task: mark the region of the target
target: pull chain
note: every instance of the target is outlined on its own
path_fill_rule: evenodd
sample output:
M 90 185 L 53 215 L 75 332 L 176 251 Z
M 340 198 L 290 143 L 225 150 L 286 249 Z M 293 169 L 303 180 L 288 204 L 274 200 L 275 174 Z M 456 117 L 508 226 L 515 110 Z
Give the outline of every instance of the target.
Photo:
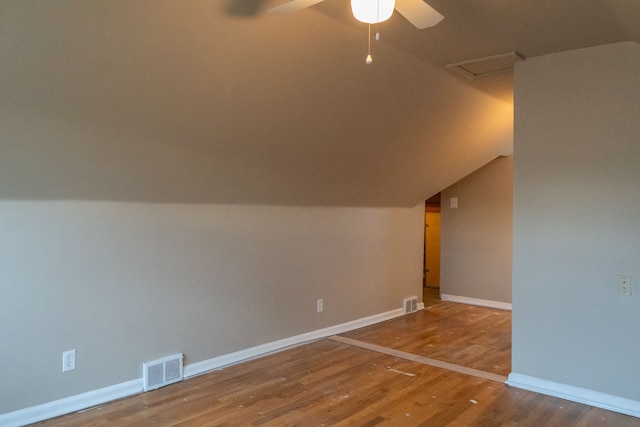
M 368 54 L 366 58 L 366 64 L 370 64 L 372 63 L 371 48 L 371 24 L 368 24 Z
M 379 41 L 380 39 L 380 34 L 379 30 L 380 22 L 380 18 L 379 13 L 380 15 L 380 9 L 379 0 L 378 1 L 377 17 L 376 30 L 376 36 L 375 34 L 376 41 Z
M 365 62 L 370 65 L 373 61 L 371 53 L 371 22 L 368 25 L 368 53 Z M 380 22 L 380 0 L 377 0 L 377 4 L 378 8 L 377 8 L 376 31 L 375 37 L 376 41 L 380 41 L 380 34 L 379 30 Z

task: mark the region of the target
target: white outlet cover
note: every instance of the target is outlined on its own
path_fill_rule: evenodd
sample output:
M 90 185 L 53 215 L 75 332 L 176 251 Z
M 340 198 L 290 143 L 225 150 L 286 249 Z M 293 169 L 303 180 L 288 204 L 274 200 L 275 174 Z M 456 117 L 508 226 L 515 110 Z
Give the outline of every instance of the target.
M 631 286 L 631 276 L 629 275 L 620 275 L 619 274 L 617 283 L 618 287 L 618 293 L 624 295 L 631 295 L 632 291 Z
M 65 372 L 73 370 L 75 370 L 76 366 L 76 350 L 74 349 L 75 350 L 71 350 L 63 352 L 62 363 L 62 371 Z

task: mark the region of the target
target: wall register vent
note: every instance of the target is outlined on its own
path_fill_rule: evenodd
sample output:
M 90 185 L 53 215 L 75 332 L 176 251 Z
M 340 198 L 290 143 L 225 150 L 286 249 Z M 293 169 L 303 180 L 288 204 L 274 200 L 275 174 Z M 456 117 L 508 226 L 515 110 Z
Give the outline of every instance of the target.
M 143 363 L 143 389 L 145 392 L 159 388 L 183 380 L 183 354 L 176 354 L 176 355 L 170 356 L 153 361 Z
M 403 306 L 404 312 L 405 314 L 410 313 L 416 312 L 418 308 L 418 298 L 414 296 L 415 297 L 405 298 L 403 301 Z

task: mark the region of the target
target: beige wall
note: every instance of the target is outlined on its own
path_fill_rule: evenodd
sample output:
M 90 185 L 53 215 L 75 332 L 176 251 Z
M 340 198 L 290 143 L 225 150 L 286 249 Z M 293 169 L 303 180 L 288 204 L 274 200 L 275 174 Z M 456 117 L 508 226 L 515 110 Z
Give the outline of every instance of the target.
M 2 359 L 3 373 L 0 383 L 0 414 L 140 378 L 142 362 L 183 351 L 188 364 L 325 327 L 400 308 L 404 298 L 421 292 L 423 204 L 410 208 L 309 208 L 224 205 L 194 205 L 69 201 L 0 201 L 0 346 L 4 355 L 12 354 L 14 360 Z M 62 351 L 77 349 L 77 370 L 62 374 L 61 368 Z M 316 314 L 316 298 L 324 298 L 324 313 Z
M 513 372 L 528 376 L 640 401 L 640 372 L 638 368 L 640 311 L 640 142 L 640 45 L 629 42 L 531 58 L 516 66 L 515 152 L 514 160 Z M 633 275 L 634 294 L 630 296 L 618 295 L 616 283 L 619 274 Z
M 441 259 L 441 294 L 507 303 L 511 303 L 512 217 L 512 196 L 513 162 L 512 157 L 500 157 L 442 192 Z M 458 199 L 458 208 L 451 208 L 450 200 L 453 196 Z

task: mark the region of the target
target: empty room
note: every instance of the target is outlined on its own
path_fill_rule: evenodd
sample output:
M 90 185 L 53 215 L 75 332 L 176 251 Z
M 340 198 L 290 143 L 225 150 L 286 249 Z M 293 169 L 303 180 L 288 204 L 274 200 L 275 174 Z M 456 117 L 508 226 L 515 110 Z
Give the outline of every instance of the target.
M 640 2 L 633 0 L 500 1 L 496 0 L 0 0 L 0 367 L 0 425 L 253 425 L 257 426 L 640 425 L 640 339 L 640 178 Z M 424 300 L 425 199 L 441 195 L 439 298 Z

